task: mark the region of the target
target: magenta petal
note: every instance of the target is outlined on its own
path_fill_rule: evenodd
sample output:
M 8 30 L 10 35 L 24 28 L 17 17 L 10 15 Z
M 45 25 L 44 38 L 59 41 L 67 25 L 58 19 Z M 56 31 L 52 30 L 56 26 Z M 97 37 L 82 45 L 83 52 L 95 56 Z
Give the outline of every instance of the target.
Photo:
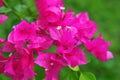
M 51 54 L 49 53 L 45 53 L 43 54 L 44 53 L 40 54 L 39 55 L 36 60 L 35 63 L 39 65 L 40 66 L 44 67 L 45 68 L 49 68 L 50 66 L 51 59 L 50 61 Z
M 59 78 L 58 79 L 61 67 L 61 65 L 57 64 L 55 64 L 50 70 L 46 71 L 46 75 L 45 80 L 58 80 Z
M 0 74 L 4 73 L 5 65 L 8 60 L 3 57 L 1 51 L 0 54 Z
M 38 48 L 43 46 L 41 44 L 45 43 L 45 38 L 37 37 L 35 37 L 35 38 L 31 40 L 30 44 L 28 46 L 32 48 Z
M 14 31 L 11 31 L 8 36 L 8 42 L 14 43 Z
M 4 5 L 3 4 L 2 0 L 0 0 L 0 7 Z
M 52 39 L 60 41 L 61 36 L 60 31 L 54 28 L 50 28 L 49 30 L 51 38 L 54 38 Z
M 111 42 L 106 42 L 103 38 L 102 40 L 102 35 L 99 35 L 99 37 L 91 41 L 86 42 L 86 44 L 85 44 L 88 51 L 89 51 L 94 55 L 95 55 L 97 59 L 103 61 L 104 62 L 108 60 L 109 59 L 113 58 L 113 56 L 111 52 L 109 52 L 108 47 L 110 43 Z
M 55 22 L 59 20 L 60 16 L 60 12 L 61 12 L 59 8 L 55 7 L 50 7 L 45 10 L 45 14 L 42 16 L 46 17 L 43 19 L 45 19 L 49 22 Z
M 5 40 L 2 38 L 0 38 L 0 44 L 4 42 Z
M 3 74 L 4 72 L 5 63 L 1 62 L 1 59 L 0 62 L 0 74 Z
M 1 14 L 0 14 L 0 24 L 1 24 L 9 18 L 5 15 Z
M 11 74 L 7 76 L 16 75 L 14 70 L 13 67 L 12 63 L 13 65 L 12 60 L 10 60 L 6 63 L 5 67 L 5 71 L 4 72 L 8 74 Z
M 46 7 L 47 9 L 50 5 L 51 6 L 61 7 L 62 6 L 63 8 L 64 4 L 62 0 L 35 0 L 35 1 L 37 4 L 37 8 L 39 12 L 39 13 L 43 13 L 41 12 L 45 10 Z
M 24 20 L 21 22 L 21 23 L 14 27 L 14 40 L 17 41 L 24 40 L 28 40 L 32 39 L 36 36 L 36 32 L 35 27 L 31 24 L 30 24 Z
M 49 1 L 51 0 L 46 0 L 46 2 L 48 5 L 55 6 L 63 6 L 64 4 L 62 0 L 53 0 Z
M 85 23 L 88 21 L 89 21 L 89 17 L 87 12 L 83 12 L 76 15 L 76 16 L 79 20 L 80 24 L 84 24 Z
M 65 53 L 63 54 L 65 59 L 71 67 L 79 66 L 80 65 L 88 63 L 86 61 L 86 57 L 84 53 L 81 49 L 77 48 L 75 48 L 69 53 Z
M 44 68 L 45 68 L 46 73 L 45 71 L 46 75 L 45 80 L 58 80 L 58 76 L 59 76 L 60 69 L 62 66 L 62 65 L 61 61 L 53 59 L 53 55 L 55 57 L 54 55 L 56 54 L 46 53 L 42 53 L 41 55 L 40 53 L 35 62 L 37 65 L 38 63 L 38 65 L 43 67 Z
M 115 57 L 113 55 L 112 52 L 108 51 L 107 51 L 107 59 L 111 59 Z
M 84 27 L 86 31 L 84 35 L 89 38 L 92 38 L 96 32 L 97 30 L 97 24 L 95 22 L 91 21 L 87 22 L 84 26 Z
M 10 43 L 11 42 L 7 42 L 4 44 L 3 51 L 6 52 L 11 52 L 15 51 L 15 47 L 14 44 Z
M 95 22 L 91 21 L 87 21 L 86 23 L 82 24 L 80 24 L 80 27 L 78 29 L 78 38 L 85 43 L 86 41 L 87 40 L 92 38 L 96 32 L 97 30 L 97 26 Z
M 29 68 L 26 68 L 24 71 L 24 76 L 26 79 L 27 80 L 29 79 L 27 78 L 34 78 L 35 77 L 35 73 L 33 69 Z
M 65 14 L 61 17 L 63 18 L 62 25 L 63 26 L 73 25 L 73 22 L 75 18 L 74 16 L 74 12 L 71 10 L 69 8 L 67 13 L 63 13 Z

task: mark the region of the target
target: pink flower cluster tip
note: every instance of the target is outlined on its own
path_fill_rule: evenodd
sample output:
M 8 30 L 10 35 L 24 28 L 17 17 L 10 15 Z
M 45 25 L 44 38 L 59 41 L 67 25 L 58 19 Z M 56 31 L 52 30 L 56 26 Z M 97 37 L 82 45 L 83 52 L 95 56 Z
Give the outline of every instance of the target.
M 8 19 L 8 16 L 4 15 L 5 14 L 0 14 L 0 24 L 1 24 Z M 3 5 L 3 1 L 1 0 L 0 1 L 0 7 L 4 6 Z
M 0 7 L 4 5 L 3 4 L 2 0 L 0 0 Z
M 102 34 L 99 35 L 98 38 L 92 39 L 94 35 L 97 31 L 97 25 L 94 21 L 90 20 L 87 12 L 83 12 L 79 13 L 75 16 L 74 17 L 74 12 L 70 9 L 69 8 L 67 12 L 63 11 L 65 10 L 64 4 L 62 0 L 35 0 L 36 4 L 39 14 L 39 16 L 37 20 L 31 23 L 28 23 L 28 22 L 24 20 L 22 21 L 17 25 L 13 27 L 13 31 L 11 31 L 8 37 L 8 40 L 0 39 L 0 44 L 3 45 L 0 49 L 0 74 L 4 74 L 9 77 L 13 80 L 27 80 L 31 78 L 35 78 L 35 75 L 37 75 L 34 71 L 34 64 L 37 64 L 45 69 L 46 76 L 43 80 L 58 80 L 58 78 L 61 68 L 66 66 L 70 66 L 73 68 L 77 66 L 83 65 L 87 64 L 86 56 L 84 52 L 85 51 L 80 48 L 82 46 L 98 59 L 104 62 L 113 57 L 112 53 L 108 50 L 108 46 L 112 43 L 106 41 L 102 38 Z M 56 48 L 55 52 L 48 52 L 47 50 L 54 45 Z M 9 55 L 6 57 L 4 57 L 2 52 L 6 52 L 5 54 Z M 38 54 L 37 55 L 36 59 L 34 58 L 34 54 Z

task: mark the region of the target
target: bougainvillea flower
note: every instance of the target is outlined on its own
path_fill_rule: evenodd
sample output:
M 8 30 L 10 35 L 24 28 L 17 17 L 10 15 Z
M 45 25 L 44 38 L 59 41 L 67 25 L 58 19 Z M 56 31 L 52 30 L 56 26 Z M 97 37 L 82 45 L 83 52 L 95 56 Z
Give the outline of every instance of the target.
M 61 55 L 61 58 L 62 56 L 69 66 L 70 65 L 72 67 L 79 66 L 77 65 L 82 65 L 87 63 L 85 54 L 84 53 L 81 49 L 77 48 L 73 48 L 71 52 L 67 53 L 64 53 L 62 46 L 61 48 L 60 46 L 57 50 L 57 53 L 62 53 L 58 55 Z
M 63 14 L 64 16 L 64 10 L 63 12 L 64 5 L 62 0 L 50 0 L 52 1 L 46 0 L 35 0 L 37 4 L 37 6 L 36 4 L 39 14 L 40 14 L 39 17 L 40 24 L 44 27 L 49 27 L 51 24 L 52 26 L 58 23 L 58 21 L 60 21 Z
M 106 42 L 106 41 L 102 39 L 102 35 L 100 33 L 99 37 L 91 41 L 86 42 L 86 44 L 85 44 L 88 51 L 89 51 L 94 55 L 95 55 L 97 59 L 102 61 L 106 61 L 111 58 L 113 58 L 113 57 L 112 53 L 108 50 L 108 46 L 110 45 L 110 42 Z
M 61 19 L 59 25 L 62 24 L 60 25 L 65 27 L 68 26 L 72 26 L 74 23 L 75 17 L 74 16 L 74 12 L 70 9 L 69 8 L 66 14 L 65 12 L 64 16 L 63 14 Z
M 1 14 L 0 15 L 0 24 L 1 24 L 8 19 L 8 16 Z
M 61 14 L 61 10 L 59 8 L 55 7 L 50 7 L 46 9 L 43 14 L 45 15 L 43 15 L 41 14 L 42 19 L 43 19 L 48 22 L 52 23 L 53 22 L 57 22 L 60 18 Z
M 5 71 L 4 71 L 7 76 L 12 78 L 14 80 L 28 80 L 30 78 L 34 78 L 35 73 L 34 73 L 33 69 L 34 65 L 33 55 L 30 51 L 26 52 L 26 50 L 22 49 L 17 49 L 20 51 L 15 52 L 14 55 L 13 55 L 8 59 L 10 60 L 6 63 L 5 67 Z M 29 54 L 27 53 L 30 52 Z
M 68 27 L 66 26 L 65 28 L 61 28 L 61 26 L 56 27 L 58 28 L 50 28 L 49 30 L 51 38 L 52 38 L 57 41 L 58 41 L 58 46 L 63 46 L 64 50 L 69 51 L 71 51 L 73 47 L 77 46 L 75 45 L 76 43 L 76 41 L 74 37 L 75 37 L 74 34 L 77 33 L 77 30 L 72 28 L 73 27 Z M 75 31 L 72 31 L 73 30 Z
M 29 49 L 30 48 L 42 50 L 48 49 L 52 44 L 53 41 L 48 37 L 37 37 L 30 41 L 30 44 L 28 44 Z
M 31 24 L 30 24 L 24 20 L 22 22 L 16 26 L 14 26 L 14 35 L 13 33 L 14 39 L 15 41 L 28 40 L 34 39 L 34 38 L 36 35 L 36 31 L 35 27 Z
M 48 53 L 42 53 L 41 55 L 40 53 L 35 62 L 37 65 L 38 63 L 38 65 L 43 67 L 43 69 L 44 67 L 46 72 L 44 73 L 46 73 L 46 77 L 45 80 L 58 80 L 58 76 L 60 71 L 60 68 L 63 66 L 62 63 L 58 62 L 55 61 L 58 61 L 51 58 L 55 55 L 54 54 Z
M 64 5 L 64 4 L 62 0 L 50 0 L 52 1 L 48 0 L 36 0 L 34 1 L 38 4 L 36 5 L 39 12 L 41 13 L 42 9 L 43 11 L 44 9 L 50 7 L 48 6 L 52 7 L 51 6 L 59 7 L 63 7 Z
M 87 40 L 92 38 L 97 30 L 97 24 L 94 22 L 90 20 L 89 19 L 88 14 L 86 12 L 80 13 L 76 16 L 75 22 L 76 20 L 75 25 L 76 26 L 78 30 L 78 34 L 77 35 L 79 36 L 77 36 L 81 41 L 85 42 Z
M 11 51 L 14 51 L 13 49 L 18 47 L 21 47 L 21 48 L 27 47 L 27 45 L 29 43 L 29 39 L 28 40 L 25 39 L 25 40 L 17 40 L 16 42 L 14 38 L 14 30 L 10 32 L 10 34 L 8 35 L 8 42 L 10 44 L 6 45 L 6 42 L 4 46 L 7 46 L 3 48 L 6 53 L 6 50 L 11 50 Z M 11 49 L 12 49 L 12 50 Z M 8 52 L 8 51 L 7 51 Z

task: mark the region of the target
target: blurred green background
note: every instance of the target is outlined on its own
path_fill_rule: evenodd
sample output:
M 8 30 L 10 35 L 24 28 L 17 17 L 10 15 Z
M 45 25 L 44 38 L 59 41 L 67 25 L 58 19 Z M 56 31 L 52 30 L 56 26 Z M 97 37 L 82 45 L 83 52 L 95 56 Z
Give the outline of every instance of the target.
M 88 12 L 91 20 L 94 20 L 98 25 L 98 31 L 95 36 L 96 36 L 96 38 L 99 33 L 103 33 L 103 38 L 108 41 L 111 41 L 112 43 L 113 44 L 109 47 L 110 51 L 114 54 L 114 59 L 110 60 L 109 61 L 104 63 L 100 61 L 96 60 L 94 56 L 91 56 L 87 51 L 87 56 L 91 58 L 91 62 L 86 65 L 84 65 L 80 66 L 80 70 L 83 72 L 90 72 L 94 73 L 97 79 L 98 80 L 120 80 L 120 43 L 119 44 L 120 38 L 120 8 L 120 0 L 64 0 L 66 8 L 71 8 L 76 14 L 80 12 Z M 33 20 L 37 19 L 38 13 L 36 9 L 35 4 L 33 0 L 4 0 L 7 2 L 5 3 L 6 7 L 4 7 L 0 8 L 0 13 L 5 13 L 3 14 L 9 15 L 9 19 L 1 25 L 0 26 L 0 37 L 7 39 L 7 37 L 9 33 L 12 29 L 12 25 L 13 26 L 17 24 L 23 19 L 25 19 L 30 22 L 35 21 Z M 39 67 L 37 65 L 35 69 L 36 71 L 41 70 L 42 71 L 36 72 L 41 75 L 38 75 L 36 80 L 41 80 L 40 78 L 44 77 L 44 74 L 41 73 L 44 72 L 42 68 L 40 70 Z M 2 75 L 0 75 L 0 80 L 9 80 L 9 79 Z M 75 79 L 69 79 L 72 80 L 77 80 Z M 60 80 L 64 80 L 66 79 L 62 79 Z

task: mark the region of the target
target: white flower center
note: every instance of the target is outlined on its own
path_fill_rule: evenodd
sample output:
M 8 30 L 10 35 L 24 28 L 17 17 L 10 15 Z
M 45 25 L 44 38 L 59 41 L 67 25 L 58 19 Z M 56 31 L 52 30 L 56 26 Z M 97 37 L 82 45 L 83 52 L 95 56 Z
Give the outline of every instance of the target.
M 61 26 L 57 26 L 56 30 L 57 28 L 57 30 L 61 30 L 62 27 Z
M 64 9 L 66 8 L 61 6 L 60 9 L 62 10 L 66 10 Z

